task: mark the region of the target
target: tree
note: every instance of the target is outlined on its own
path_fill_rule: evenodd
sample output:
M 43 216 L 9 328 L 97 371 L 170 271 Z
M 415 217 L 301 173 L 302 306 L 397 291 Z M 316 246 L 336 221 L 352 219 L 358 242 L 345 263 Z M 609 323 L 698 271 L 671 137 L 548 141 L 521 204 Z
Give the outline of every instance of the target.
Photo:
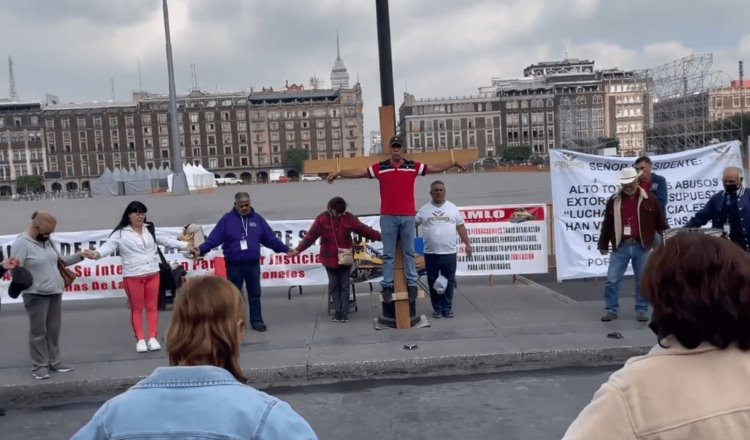
M 530 160 L 531 164 L 536 166 L 537 165 L 541 165 L 545 163 L 544 158 L 540 156 L 532 156 Z
M 532 150 L 530 146 L 522 146 L 518 147 L 506 147 L 504 151 L 502 156 L 504 161 L 513 163 L 526 162 L 528 161 L 530 156 L 531 156 Z
M 288 149 L 285 155 L 284 162 L 285 166 L 293 169 L 298 172 L 300 175 L 303 171 L 304 161 L 309 159 L 309 151 L 305 149 Z
M 21 176 L 16 179 L 16 187 L 17 193 L 38 192 L 44 191 L 43 180 L 41 176 L 35 175 L 28 175 L 24 176 Z

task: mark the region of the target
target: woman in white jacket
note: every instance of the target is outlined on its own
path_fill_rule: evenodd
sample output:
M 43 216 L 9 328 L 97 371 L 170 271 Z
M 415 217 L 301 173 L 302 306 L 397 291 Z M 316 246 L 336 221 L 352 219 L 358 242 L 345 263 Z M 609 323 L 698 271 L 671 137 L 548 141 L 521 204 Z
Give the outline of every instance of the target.
M 157 244 L 189 251 L 190 245 L 186 242 L 150 233 L 146 221 L 147 207 L 139 201 L 133 201 L 127 205 L 120 221 L 104 244 L 95 251 L 89 251 L 82 256 L 98 259 L 112 254 L 118 250 L 122 260 L 124 285 L 129 301 L 131 313 L 131 322 L 137 343 L 136 352 L 159 351 L 161 347 L 157 340 L 158 318 L 157 306 L 159 291 L 159 257 L 157 251 Z M 146 310 L 148 332 L 149 338 L 147 342 L 144 336 L 142 317 L 144 306 Z

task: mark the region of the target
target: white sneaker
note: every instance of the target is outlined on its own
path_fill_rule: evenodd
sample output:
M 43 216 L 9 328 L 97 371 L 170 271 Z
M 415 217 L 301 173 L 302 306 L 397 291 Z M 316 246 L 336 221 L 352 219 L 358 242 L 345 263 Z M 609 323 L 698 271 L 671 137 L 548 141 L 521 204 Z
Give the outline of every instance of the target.
M 159 343 L 156 338 L 150 338 L 147 344 L 148 348 L 148 350 L 153 351 L 157 351 L 161 349 L 161 345 Z
M 136 352 L 141 353 L 149 351 L 145 340 L 141 339 L 137 341 L 136 348 Z

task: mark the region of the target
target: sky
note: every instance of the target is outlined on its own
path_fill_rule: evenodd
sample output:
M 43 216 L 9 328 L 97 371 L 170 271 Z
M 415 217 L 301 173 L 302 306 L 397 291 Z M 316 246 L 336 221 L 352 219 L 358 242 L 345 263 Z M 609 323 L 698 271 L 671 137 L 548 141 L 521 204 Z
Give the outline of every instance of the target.
M 389 2 L 396 106 L 401 104 L 405 90 L 419 99 L 476 95 L 480 86 L 489 85 L 492 77 L 520 77 L 524 67 L 537 62 L 559 60 L 568 57 L 594 60 L 598 68 L 638 69 L 660 65 L 691 54 L 713 53 L 713 70 L 722 71 L 735 80 L 738 76 L 737 60 L 750 61 L 749 7 L 746 0 L 724 0 L 720 2 L 693 0 L 394 0 Z M 336 31 L 340 33 L 342 58 L 350 74 L 351 85 L 358 79 L 363 89 L 366 145 L 369 131 L 378 129 L 380 95 L 375 0 L 171 0 L 169 5 L 177 92 L 186 94 L 192 87 L 190 64 L 195 64 L 199 89 L 224 92 L 284 86 L 285 82 L 309 85 L 311 76 L 320 77 L 330 87 L 330 72 L 336 57 Z M 131 92 L 139 89 L 138 64 L 143 89 L 155 93 L 168 92 L 162 0 L 0 0 L 0 45 L 15 62 L 14 72 L 20 99 L 34 101 L 43 100 L 46 92 L 59 96 L 62 103 L 112 100 L 111 78 L 114 82 L 115 100 L 130 100 Z M 0 98 L 9 95 L 7 68 L 0 69 Z

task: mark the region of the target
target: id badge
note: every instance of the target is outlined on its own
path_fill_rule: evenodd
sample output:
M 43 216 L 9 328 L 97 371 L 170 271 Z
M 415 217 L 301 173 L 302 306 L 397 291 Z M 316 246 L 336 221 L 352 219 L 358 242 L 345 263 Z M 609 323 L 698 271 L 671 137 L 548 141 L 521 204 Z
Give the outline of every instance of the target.
M 623 231 L 623 235 L 628 236 L 632 235 L 631 234 L 631 227 L 629 225 L 625 225 Z
M 248 249 L 247 241 L 245 240 L 241 240 L 240 243 L 240 249 L 243 250 L 243 251 Z
M 729 223 L 725 223 L 723 226 L 723 229 L 726 234 L 730 234 L 730 225 Z

